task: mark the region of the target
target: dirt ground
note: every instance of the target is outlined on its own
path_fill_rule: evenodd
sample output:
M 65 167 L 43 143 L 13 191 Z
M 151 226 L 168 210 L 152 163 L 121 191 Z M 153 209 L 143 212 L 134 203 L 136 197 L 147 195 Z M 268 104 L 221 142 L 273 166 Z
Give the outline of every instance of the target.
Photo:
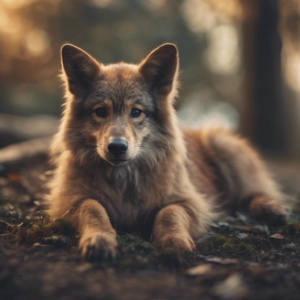
M 117 258 L 112 261 L 86 262 L 79 257 L 77 247 L 78 234 L 65 219 L 48 221 L 44 211 L 43 196 L 45 192 L 44 183 L 50 174 L 44 172 L 49 168 L 45 157 L 41 156 L 8 165 L 0 164 L 0 299 L 127 299 L 271 299 L 300 299 L 300 214 L 297 207 L 290 217 L 290 224 L 281 228 L 270 228 L 266 225 L 258 223 L 239 213 L 234 217 L 226 217 L 215 224 L 207 235 L 196 242 L 198 250 L 190 256 L 179 257 L 172 253 L 163 253 L 158 251 L 148 242 L 136 235 L 120 234 L 119 239 L 120 246 Z M 300 171 L 294 165 L 272 164 L 271 167 L 287 195 L 293 200 L 300 201 Z

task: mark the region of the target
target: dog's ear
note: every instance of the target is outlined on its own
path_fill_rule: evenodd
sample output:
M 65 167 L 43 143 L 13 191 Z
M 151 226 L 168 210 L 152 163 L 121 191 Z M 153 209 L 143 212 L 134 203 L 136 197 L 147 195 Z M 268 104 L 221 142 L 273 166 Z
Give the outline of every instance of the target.
M 171 92 L 177 77 L 178 69 L 179 65 L 178 50 L 175 44 L 167 43 L 160 46 L 151 52 L 146 59 L 145 59 L 140 63 L 139 70 L 142 75 L 149 86 L 154 92 L 160 95 L 166 95 Z
M 64 44 L 61 49 L 61 58 L 62 68 L 65 75 L 67 87 L 72 94 L 78 97 L 82 97 L 92 84 L 95 79 L 100 72 L 100 67 L 99 63 L 87 53 L 81 49 L 73 45 L 69 44 Z

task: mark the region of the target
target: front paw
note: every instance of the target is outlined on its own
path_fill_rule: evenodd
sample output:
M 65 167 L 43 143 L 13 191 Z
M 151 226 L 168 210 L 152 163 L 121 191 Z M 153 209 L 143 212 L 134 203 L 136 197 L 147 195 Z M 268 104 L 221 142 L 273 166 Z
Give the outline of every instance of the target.
M 81 238 L 79 244 L 79 249 L 81 253 L 81 256 L 90 261 L 101 260 L 108 260 L 114 258 L 116 254 L 118 244 L 115 236 L 109 233 L 97 232 L 95 233 L 84 234 Z
M 183 235 L 170 234 L 166 234 L 154 240 L 154 244 L 160 249 L 167 252 L 190 253 L 194 251 L 196 248 L 195 244 L 192 238 L 189 234 Z

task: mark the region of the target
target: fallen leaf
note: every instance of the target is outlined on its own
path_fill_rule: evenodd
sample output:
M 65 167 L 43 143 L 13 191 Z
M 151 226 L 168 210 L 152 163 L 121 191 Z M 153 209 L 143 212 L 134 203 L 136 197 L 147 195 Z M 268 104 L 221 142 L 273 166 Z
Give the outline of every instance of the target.
M 48 248 L 53 246 L 51 245 L 45 245 L 37 242 L 33 244 L 32 247 L 35 248 Z
M 279 239 L 280 240 L 285 239 L 285 237 L 278 233 L 271 235 L 270 238 L 275 239 Z
M 206 261 L 220 264 L 225 265 L 234 264 L 238 264 L 240 261 L 237 259 L 224 258 L 216 257 L 208 257 L 204 259 L 206 260 Z
M 210 264 L 203 264 L 198 266 L 185 270 L 183 274 L 195 276 L 200 275 L 202 275 L 212 270 L 212 265 Z
M 215 285 L 213 289 L 214 294 L 221 298 L 222 299 L 240 299 L 244 297 L 249 293 L 249 289 L 248 288 L 244 282 L 241 275 L 238 273 L 234 273 L 227 278 L 222 282 Z
M 240 239 L 244 239 L 248 238 L 248 234 L 246 233 L 238 233 L 237 232 L 236 237 Z
M 290 243 L 286 245 L 282 248 L 289 251 L 296 251 L 297 250 L 297 246 L 293 243 Z

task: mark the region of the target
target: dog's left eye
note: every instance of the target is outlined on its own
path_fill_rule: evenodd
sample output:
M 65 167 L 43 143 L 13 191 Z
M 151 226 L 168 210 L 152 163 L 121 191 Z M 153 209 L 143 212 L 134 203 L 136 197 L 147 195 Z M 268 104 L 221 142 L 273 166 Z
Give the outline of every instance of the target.
M 132 109 L 130 116 L 133 118 L 136 118 L 140 116 L 142 112 L 141 110 L 134 108 L 136 109 Z
M 94 111 L 98 117 L 103 118 L 105 118 L 107 114 L 106 110 L 103 108 L 98 108 L 95 110 Z

